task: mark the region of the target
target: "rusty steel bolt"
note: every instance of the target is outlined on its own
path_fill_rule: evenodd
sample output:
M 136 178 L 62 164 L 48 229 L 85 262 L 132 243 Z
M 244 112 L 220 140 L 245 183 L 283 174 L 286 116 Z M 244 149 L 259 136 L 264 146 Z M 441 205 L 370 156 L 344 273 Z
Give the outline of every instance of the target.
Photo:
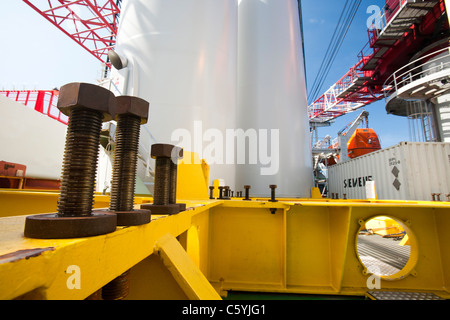
M 139 144 L 140 132 L 140 125 L 148 122 L 149 103 L 142 99 L 136 97 L 126 96 L 121 96 L 117 98 L 116 109 L 114 113 L 117 122 L 112 185 L 111 193 L 110 212 L 117 214 L 117 226 L 134 226 L 147 224 L 151 222 L 151 210 L 134 210 L 134 197 Z M 129 292 L 129 270 L 102 287 L 102 298 L 105 300 L 121 300 L 125 299 Z
M 141 209 L 149 209 L 155 214 L 166 214 L 170 215 L 180 213 L 180 206 L 176 204 L 170 204 L 171 184 L 172 184 L 171 177 L 171 167 L 172 157 L 174 154 L 176 159 L 178 148 L 172 145 L 166 144 L 153 144 L 151 150 L 151 157 L 156 160 L 154 184 L 153 204 L 145 204 L 141 205 Z
M 277 187 L 277 185 L 271 185 L 269 186 L 271 190 L 271 199 L 268 201 L 273 202 L 278 202 L 275 198 L 275 191 Z
M 431 193 L 432 199 L 432 201 L 436 201 L 436 197 L 435 199 L 436 193 Z
M 441 199 L 440 200 L 441 193 L 436 193 L 437 201 L 439 201 L 440 203 Z
M 230 195 L 230 187 L 228 186 L 224 186 L 224 195 L 223 199 L 226 200 L 231 200 Z
M 66 140 L 60 195 L 58 203 L 58 213 L 54 214 L 33 216 L 27 218 L 24 233 L 26 237 L 51 239 L 60 238 L 73 238 L 93 236 L 109 233 L 115 231 L 118 217 L 114 214 L 102 212 L 92 212 L 94 197 L 94 192 L 102 122 L 112 120 L 111 111 L 115 109 L 116 100 L 113 93 L 103 87 L 84 83 L 72 83 L 61 87 L 58 102 L 58 108 L 61 112 L 69 117 Z
M 219 191 L 219 199 L 224 199 L 223 195 L 224 187 L 222 186 L 220 186 L 218 187 Z
M 244 186 L 245 192 L 245 198 L 242 200 L 247 201 L 251 201 L 250 197 L 249 196 L 249 191 L 251 187 L 250 185 L 246 185 Z
M 212 200 L 216 199 L 214 197 L 214 186 L 210 186 L 209 188 L 210 192 L 210 199 Z
M 450 202 L 450 193 L 448 194 L 446 194 L 447 203 L 448 202 Z
M 110 212 L 117 214 L 117 226 L 133 226 L 146 224 L 151 221 L 151 210 L 134 210 L 134 197 L 139 144 L 140 132 L 140 125 L 148 122 L 149 103 L 142 99 L 136 97 L 126 96 L 121 96 L 116 98 L 116 109 L 114 113 L 115 120 L 117 121 L 116 138 L 110 206 Z

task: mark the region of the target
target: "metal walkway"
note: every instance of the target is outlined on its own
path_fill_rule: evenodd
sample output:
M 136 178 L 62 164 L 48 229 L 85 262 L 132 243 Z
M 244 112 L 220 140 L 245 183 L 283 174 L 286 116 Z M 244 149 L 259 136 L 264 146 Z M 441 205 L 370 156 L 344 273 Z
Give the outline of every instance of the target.
M 410 245 L 400 246 L 398 242 L 391 238 L 384 238 L 378 235 L 360 235 L 358 237 L 357 248 L 359 257 L 368 270 L 382 276 L 386 276 L 395 274 L 404 268 L 409 259 L 410 253 Z

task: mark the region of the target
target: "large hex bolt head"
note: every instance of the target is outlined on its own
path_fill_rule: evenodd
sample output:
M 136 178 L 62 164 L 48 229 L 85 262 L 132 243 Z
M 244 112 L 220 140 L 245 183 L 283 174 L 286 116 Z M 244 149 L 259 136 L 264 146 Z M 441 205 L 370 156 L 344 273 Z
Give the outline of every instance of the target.
M 154 159 L 161 157 L 167 158 L 171 158 L 175 164 L 176 162 L 177 164 L 177 160 L 183 158 L 183 150 L 182 148 L 167 144 L 153 144 L 151 150 L 151 157 Z
M 107 89 L 96 85 L 85 83 L 70 83 L 60 88 L 60 93 L 57 106 L 60 111 L 65 115 L 70 116 L 70 111 L 74 108 L 86 108 L 99 111 L 104 115 L 103 121 L 105 122 L 113 120 L 112 114 L 116 109 L 116 99 L 113 93 Z
M 141 125 L 148 123 L 149 111 L 149 102 L 143 99 L 137 97 L 129 96 L 120 96 L 116 98 L 117 102 L 115 106 L 115 110 L 112 111 L 113 116 L 117 121 L 119 115 L 128 114 L 138 116 L 141 120 Z

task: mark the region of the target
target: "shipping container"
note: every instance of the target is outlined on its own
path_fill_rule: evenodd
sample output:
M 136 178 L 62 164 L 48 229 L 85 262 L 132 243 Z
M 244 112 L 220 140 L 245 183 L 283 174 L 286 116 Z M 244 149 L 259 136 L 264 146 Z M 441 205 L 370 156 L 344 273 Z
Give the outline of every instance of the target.
M 333 197 L 352 199 L 367 199 L 366 188 L 367 181 L 374 181 L 378 199 L 389 200 L 420 200 L 429 201 L 433 199 L 432 194 L 439 194 L 440 201 L 446 201 L 450 190 L 450 143 L 401 142 L 400 144 L 365 155 L 345 162 L 328 167 L 328 179 L 329 197 Z

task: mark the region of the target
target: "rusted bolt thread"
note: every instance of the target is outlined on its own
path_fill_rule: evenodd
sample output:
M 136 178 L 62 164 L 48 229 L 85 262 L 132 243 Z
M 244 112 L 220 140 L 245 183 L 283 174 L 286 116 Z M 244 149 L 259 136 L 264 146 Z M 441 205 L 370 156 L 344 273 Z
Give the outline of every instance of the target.
M 105 300 L 123 300 L 128 296 L 129 292 L 129 285 L 130 281 L 129 276 L 129 270 L 124 273 L 115 279 L 110 282 L 102 288 L 102 298 Z
M 222 186 L 217 187 L 219 188 L 219 199 L 223 199 L 223 193 L 224 187 Z
M 169 205 L 170 192 L 171 178 L 170 180 L 171 172 L 171 166 L 172 160 L 167 157 L 157 157 L 156 160 L 155 170 L 154 195 L 154 205 Z
M 230 196 L 230 188 L 229 186 L 225 186 L 224 188 L 225 192 L 225 198 L 229 198 Z
M 178 164 L 173 162 L 177 160 L 172 160 L 170 163 L 170 185 L 169 200 L 169 204 L 176 204 L 177 202 L 177 172 Z
M 116 135 L 116 140 L 113 175 L 111 193 L 110 211 L 132 211 L 134 207 L 134 199 L 136 176 L 141 120 L 140 117 L 129 114 L 123 114 L 118 116 Z
M 448 194 L 446 194 L 447 202 L 450 202 L 450 193 Z
M 436 197 L 435 199 L 436 194 L 435 193 L 431 193 L 432 199 L 432 201 L 436 201 Z
M 214 195 L 213 194 L 214 190 L 214 186 L 211 186 L 209 187 L 210 191 L 210 199 L 214 199 Z
M 86 216 L 91 216 L 93 206 L 95 182 L 98 160 L 100 138 L 103 116 L 101 112 L 81 107 L 72 109 L 69 116 L 69 122 L 67 131 L 60 196 L 58 202 L 58 215 L 67 217 Z

